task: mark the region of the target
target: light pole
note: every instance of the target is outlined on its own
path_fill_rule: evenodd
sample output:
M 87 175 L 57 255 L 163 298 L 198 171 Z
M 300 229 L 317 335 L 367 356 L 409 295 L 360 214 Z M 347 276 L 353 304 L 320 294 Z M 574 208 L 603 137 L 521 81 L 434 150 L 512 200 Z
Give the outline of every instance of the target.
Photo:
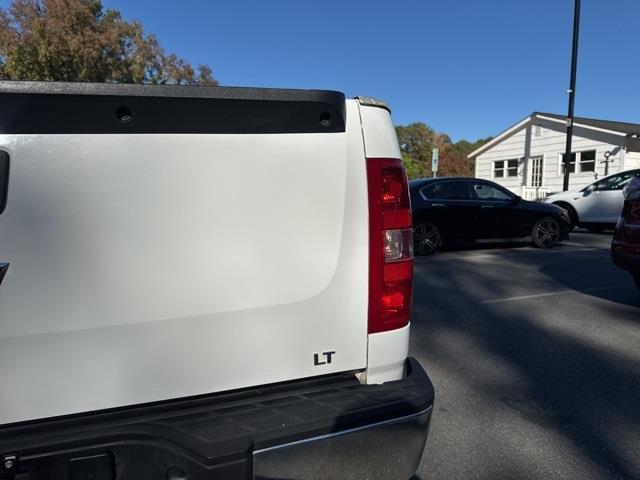
M 611 155 L 611 151 L 607 151 L 604 153 L 605 161 L 604 159 L 605 167 L 605 174 L 604 172 L 605 177 L 609 175 L 609 165 L 612 160 L 610 159 Z
M 573 39 L 571 63 L 571 71 L 569 92 L 569 102 L 567 120 L 566 141 L 566 145 L 564 161 L 564 175 L 563 190 L 566 191 L 569 189 L 569 185 L 571 158 L 573 127 L 575 91 L 577 64 L 578 48 L 581 0 L 575 0 L 574 9 L 573 34 Z

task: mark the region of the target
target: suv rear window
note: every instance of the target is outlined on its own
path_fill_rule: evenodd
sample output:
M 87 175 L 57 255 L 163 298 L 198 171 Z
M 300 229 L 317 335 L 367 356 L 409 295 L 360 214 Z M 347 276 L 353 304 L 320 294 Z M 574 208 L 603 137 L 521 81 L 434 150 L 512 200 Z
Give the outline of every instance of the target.
M 446 181 L 448 182 L 443 182 L 431 184 L 423 188 L 421 192 L 427 199 L 450 200 L 466 200 L 470 199 L 468 189 L 465 182 L 459 181 Z

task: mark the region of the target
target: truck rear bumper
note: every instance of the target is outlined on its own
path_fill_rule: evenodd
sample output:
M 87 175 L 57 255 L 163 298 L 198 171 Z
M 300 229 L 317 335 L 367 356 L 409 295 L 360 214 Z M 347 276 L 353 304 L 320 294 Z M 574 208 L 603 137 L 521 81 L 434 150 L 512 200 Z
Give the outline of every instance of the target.
M 406 376 L 401 380 L 378 385 L 360 385 L 352 374 L 319 378 L 173 402 L 43 421 L 0 427 L 0 460 L 11 459 L 11 467 L 3 469 L 7 462 L 0 463 L 0 479 L 27 480 L 90 478 L 105 480 L 127 480 L 275 479 L 357 478 L 384 479 L 409 479 L 417 469 L 425 444 L 434 398 L 433 387 L 426 373 L 417 361 L 408 359 Z
M 432 407 L 417 413 L 370 425 L 265 449 L 254 452 L 254 474 L 256 479 L 326 479 L 330 478 L 351 479 L 398 479 L 407 480 L 414 475 L 418 467 L 426 441 Z

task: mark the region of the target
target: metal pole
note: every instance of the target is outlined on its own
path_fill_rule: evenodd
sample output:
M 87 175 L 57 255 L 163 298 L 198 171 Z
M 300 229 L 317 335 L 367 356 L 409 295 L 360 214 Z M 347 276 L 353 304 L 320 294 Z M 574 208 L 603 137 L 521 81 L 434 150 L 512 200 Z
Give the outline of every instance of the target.
M 438 164 L 439 160 L 439 144 L 438 146 L 439 134 L 437 133 L 434 134 L 435 145 L 433 149 L 432 150 L 432 177 L 437 177 Z M 434 166 L 436 167 L 434 170 Z M 435 161 L 434 159 L 435 156 Z
M 572 149 L 572 143 L 574 112 L 575 89 L 577 65 L 578 47 L 581 0 L 575 0 L 574 11 L 573 34 L 573 39 L 571 65 L 570 87 L 568 92 L 569 94 L 569 102 L 567 120 L 566 141 L 566 145 L 564 163 L 565 171 L 564 175 L 563 190 L 567 191 L 569 188 L 570 166 Z

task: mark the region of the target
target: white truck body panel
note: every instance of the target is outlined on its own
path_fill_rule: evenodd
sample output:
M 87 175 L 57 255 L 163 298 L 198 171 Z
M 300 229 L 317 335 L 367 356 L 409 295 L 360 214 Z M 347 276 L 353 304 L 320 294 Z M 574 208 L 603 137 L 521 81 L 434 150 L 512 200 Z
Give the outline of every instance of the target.
M 402 378 L 404 373 L 406 360 L 409 353 L 410 324 L 405 327 L 389 331 L 372 334 L 369 335 L 368 358 L 367 368 L 365 376 L 367 384 L 380 384 Z
M 12 155 L 8 207 L 0 219 L 0 260 L 12 264 L 0 292 L 0 377 L 5 385 L 0 396 L 0 424 L 191 396 L 343 371 L 365 370 L 367 363 L 368 239 L 367 188 L 360 110 L 364 125 L 387 125 L 364 133 L 368 156 L 400 156 L 387 110 L 359 107 L 356 101 L 347 101 L 345 133 L 274 134 L 0 135 L 0 147 Z M 314 365 L 314 352 L 335 351 L 331 364 Z
M 395 129 L 392 122 L 390 112 L 385 108 L 366 106 L 360 108 L 365 148 L 367 158 L 393 158 L 402 159 L 401 154 L 397 138 Z
M 405 362 L 408 355 L 410 326 L 408 325 L 399 329 L 369 335 L 367 371 L 359 377 L 368 384 L 377 384 L 402 378 L 404 372 Z M 387 109 L 374 106 L 367 106 L 361 105 L 360 110 L 366 154 L 367 158 L 394 158 L 401 159 L 401 154 L 395 130 L 392 122 L 390 113 Z

